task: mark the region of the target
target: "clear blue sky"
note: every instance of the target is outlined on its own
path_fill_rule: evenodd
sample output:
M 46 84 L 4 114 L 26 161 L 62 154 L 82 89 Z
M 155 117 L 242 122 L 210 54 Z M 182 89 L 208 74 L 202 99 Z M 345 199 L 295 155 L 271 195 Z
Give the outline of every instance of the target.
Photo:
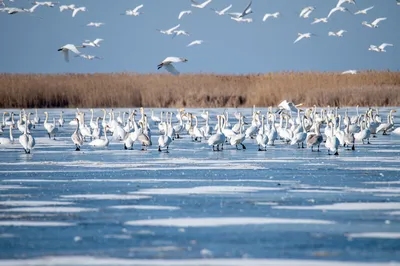
M 73 0 L 58 0 L 63 4 L 74 4 L 87 7 L 88 12 L 79 12 L 73 19 L 70 11 L 59 12 L 59 8 L 38 7 L 35 14 L 44 18 L 40 19 L 23 13 L 12 15 L 0 12 L 0 24 L 2 28 L 0 47 L 1 52 L 0 72 L 27 73 L 65 73 L 124 72 L 153 73 L 157 72 L 157 64 L 167 56 L 175 56 L 188 58 L 189 62 L 177 64 L 176 68 L 182 73 L 205 73 L 236 74 L 284 71 L 342 71 L 350 69 L 400 70 L 400 32 L 397 28 L 400 24 L 400 9 L 395 0 L 357 0 L 357 5 L 343 4 L 353 12 L 374 5 L 367 15 L 354 15 L 338 12 L 332 15 L 328 23 L 310 24 L 314 17 L 325 17 L 336 4 L 337 0 L 253 0 L 253 23 L 239 23 L 232 20 L 227 16 L 218 16 L 211 11 L 210 7 L 220 10 L 228 5 L 233 4 L 231 12 L 240 12 L 247 4 L 249 0 L 213 0 L 206 9 L 191 8 L 191 0 Z M 80 51 L 86 54 L 101 56 L 105 59 L 91 61 L 80 58 L 72 58 L 67 64 L 57 49 L 66 44 L 80 44 L 87 39 L 93 40 L 101 37 L 104 41 L 99 48 L 88 47 Z M 191 36 L 179 36 L 173 39 L 156 31 L 157 28 L 167 29 L 181 23 L 181 28 L 189 32 Z M 127 9 L 132 9 L 143 2 L 145 14 L 136 17 L 119 15 Z M 393 43 L 395 47 L 388 47 L 386 53 L 378 53 L 367 50 L 370 44 L 380 45 L 382 42 Z M 389 18 L 379 24 L 379 28 L 372 29 L 360 25 L 363 20 L 370 22 L 379 17 Z M 302 8 L 310 5 L 317 7 L 309 19 L 299 18 L 298 14 Z M 319 36 L 293 44 L 298 32 L 312 32 Z M 15 0 L 14 4 L 5 0 L 6 4 L 17 7 L 32 7 L 29 0 Z M 270 13 L 280 11 L 282 17 L 261 22 L 265 13 Z M 328 31 L 337 31 L 341 29 L 347 30 L 343 38 L 328 37 Z M 206 40 L 203 45 L 186 48 L 186 44 L 197 39 Z M 107 23 L 102 27 L 98 28 L 84 26 L 91 21 Z M 193 14 L 185 16 L 178 21 L 178 13 L 183 10 L 192 10 Z

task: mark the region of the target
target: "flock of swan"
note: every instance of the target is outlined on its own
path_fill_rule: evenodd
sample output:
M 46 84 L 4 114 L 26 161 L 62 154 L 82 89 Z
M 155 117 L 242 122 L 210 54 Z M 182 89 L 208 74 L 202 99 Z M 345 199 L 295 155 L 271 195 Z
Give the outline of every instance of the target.
M 193 14 L 194 10 L 208 8 L 214 12 L 217 16 L 228 16 L 233 20 L 241 23 L 243 22 L 248 23 L 253 22 L 253 18 L 249 17 L 253 13 L 251 0 L 240 12 L 228 12 L 233 8 L 231 4 L 220 10 L 211 7 L 213 0 L 206 0 L 200 3 L 194 0 L 191 0 L 191 6 L 193 10 L 183 10 L 178 15 L 178 20 L 182 20 L 186 16 Z M 326 17 L 316 18 L 310 23 L 313 25 L 321 23 L 328 23 L 332 16 L 337 13 L 347 13 L 353 15 L 368 15 L 375 6 L 368 7 L 352 12 L 344 5 L 356 5 L 356 0 L 338 0 L 337 4 L 328 13 Z M 89 60 L 98 59 L 103 59 L 102 57 L 82 54 L 77 48 L 96 47 L 100 47 L 99 43 L 104 39 L 97 39 L 94 41 L 87 40 L 80 45 L 67 44 L 57 49 L 64 54 L 65 61 L 69 62 L 69 52 L 75 53 L 75 57 L 85 58 Z M 11 15 L 19 13 L 27 13 L 32 15 L 38 7 L 53 7 L 61 3 L 58 2 L 41 2 L 35 1 L 30 9 L 23 8 L 7 7 L 0 8 L 0 11 L 6 12 Z M 179 57 L 168 57 L 159 64 L 158 70 L 161 66 L 173 75 L 178 75 L 179 73 L 173 65 L 175 63 L 189 61 L 185 58 Z M 157 29 L 161 34 L 170 35 L 174 38 L 181 35 L 186 36 L 191 36 L 188 32 L 180 28 L 180 23 L 171 28 L 162 30 Z M 74 18 L 78 13 L 87 11 L 86 7 L 78 7 L 73 4 L 68 5 L 59 5 L 60 12 L 67 11 L 71 11 Z M 132 9 L 127 10 L 120 15 L 137 17 L 145 13 L 141 11 L 144 7 L 144 4 L 141 4 Z M 388 18 L 384 17 L 379 17 L 370 22 L 363 20 L 360 25 L 371 28 L 378 28 L 380 24 Z M 386 52 L 385 48 L 394 45 L 390 43 L 383 42 L 381 45 L 371 44 L 368 49 L 369 51 L 380 52 Z M 300 11 L 299 17 L 303 19 L 308 19 L 316 8 L 315 6 L 307 6 Z M 294 42 L 294 44 L 304 39 L 308 39 L 317 35 L 311 32 L 299 33 Z M 278 19 L 281 15 L 279 11 L 272 13 L 267 13 L 263 15 L 262 21 L 266 21 L 270 19 Z M 347 30 L 341 29 L 336 32 L 330 30 L 327 35 L 331 37 L 343 37 Z M 106 23 L 100 22 L 89 22 L 86 26 L 95 27 L 101 27 Z M 187 47 L 203 44 L 204 40 L 197 39 L 189 43 Z M 356 70 L 342 72 L 344 74 L 357 74 Z M 3 0 L 0 3 L 5 5 Z M 399 5 L 398 1 L 394 2 Z
M 329 153 L 338 155 L 340 147 L 355 150 L 355 143 L 370 144 L 370 138 L 380 134 L 385 135 L 389 133 L 400 134 L 400 127 L 395 127 L 393 114 L 397 111 L 391 109 L 386 118 L 382 118 L 378 108 L 370 108 L 361 113 L 357 106 L 356 115 L 350 117 L 347 108 L 344 115 L 338 114 L 338 108 L 307 108 L 301 109 L 302 104 L 296 105 L 286 100 L 279 104 L 277 111 L 270 107 L 267 112 L 263 113 L 254 107 L 250 116 L 246 117 L 239 111 L 232 114 L 236 121 L 232 122 L 232 115 L 225 111 L 217 111 L 216 115 L 210 115 L 209 110 L 204 110 L 200 114 L 178 109 L 176 113 L 170 112 L 161 112 L 159 116 L 152 111 L 147 114 L 143 107 L 138 111 L 121 112 L 115 113 L 113 109 L 109 110 L 102 109 L 102 116 L 96 116 L 92 108 L 90 122 L 86 125 L 85 112 L 78 109 L 73 119 L 67 123 L 64 118 L 64 112 L 60 110 L 60 117 L 50 119 L 48 112 L 44 112 L 45 117 L 43 123 L 36 108 L 35 116 L 31 120 L 32 113 L 22 109 L 19 113 L 3 112 L 0 128 L 0 133 L 4 135 L 0 139 L 0 147 L 14 144 L 13 129 L 18 129 L 21 133 L 18 140 L 26 153 L 30 153 L 35 145 L 35 139 L 31 133 L 39 126 L 43 126 L 49 137 L 55 140 L 60 128 L 67 126 L 76 127 L 71 136 L 72 143 L 77 151 L 86 145 L 95 148 L 103 148 L 109 146 L 110 140 L 107 134 L 112 136 L 111 141 L 116 141 L 125 149 L 133 149 L 136 142 L 143 151 L 153 144 L 153 131 L 157 136 L 157 143 L 158 151 L 168 151 L 170 145 L 184 141 L 189 139 L 197 143 L 206 143 L 214 151 L 222 151 L 228 144 L 236 149 L 246 149 L 246 142 L 250 144 L 255 143 L 260 151 L 266 151 L 269 146 L 274 146 L 277 142 L 302 148 L 308 147 L 313 151 L 320 151 L 320 146 L 324 145 Z M 7 128 L 9 133 L 7 138 Z

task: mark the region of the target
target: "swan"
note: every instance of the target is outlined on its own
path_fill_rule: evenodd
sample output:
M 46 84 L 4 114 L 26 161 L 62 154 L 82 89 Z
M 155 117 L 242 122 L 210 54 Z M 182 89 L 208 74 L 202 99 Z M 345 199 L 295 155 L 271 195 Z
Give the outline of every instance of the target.
M 372 7 L 369 7 L 365 9 L 356 11 L 354 14 L 355 15 L 361 14 L 365 14 L 366 15 L 368 11 L 374 8 L 374 6 L 370 6 Z
M 360 123 L 361 129 L 361 131 L 357 133 L 354 134 L 354 136 L 355 140 L 360 141 L 364 144 L 364 140 L 367 140 L 367 144 L 371 144 L 370 143 L 369 139 L 371 134 L 370 129 L 368 127 L 368 122 L 364 121 Z
M 341 6 L 337 6 L 337 7 L 332 8 L 329 13 L 327 17 L 328 18 L 334 13 L 338 11 L 345 12 L 347 11 L 347 12 L 351 13 L 350 10 L 348 10 L 348 9 Z
M 38 125 L 40 122 L 40 117 L 38 116 L 38 112 L 36 107 L 35 112 L 35 116 L 33 120 L 34 124 L 33 122 L 33 128 L 35 128 L 37 124 Z
M 91 22 L 89 23 L 85 26 L 91 27 L 92 26 L 97 28 L 102 26 L 106 23 L 100 22 Z
M 126 10 L 125 13 L 124 13 L 120 15 L 135 16 L 139 16 L 140 14 L 144 14 L 144 12 L 138 12 L 138 10 L 142 8 L 144 5 L 142 4 L 136 7 L 134 8 L 136 9 L 130 10 Z
M 218 128 L 217 132 L 208 139 L 208 145 L 211 146 L 212 146 L 212 150 L 215 151 L 215 146 L 217 146 L 217 151 L 219 151 L 219 145 L 221 145 L 221 150 L 223 150 L 223 145 L 225 141 L 225 136 L 222 132 L 221 130 L 222 126 L 221 119 L 222 121 L 222 116 L 220 115 L 217 116 L 218 124 Z
M 221 16 L 225 15 L 228 10 L 232 7 L 232 4 L 230 5 L 229 6 L 225 8 L 220 11 L 216 10 L 212 8 L 210 9 L 213 10 L 217 15 Z
M 173 126 L 173 127 L 175 131 L 175 138 L 179 139 L 180 138 L 180 134 L 184 128 L 183 122 L 181 118 L 181 116 L 179 116 L 179 120 L 178 118 L 179 124 Z M 179 112 L 182 112 L 180 109 Z
M 161 122 L 161 121 L 160 117 L 154 115 L 154 111 L 155 110 L 151 109 L 151 120 L 155 123 L 153 124 L 157 124 Z
M 171 145 L 172 140 L 170 136 L 168 135 L 168 131 L 169 125 L 170 124 L 166 123 L 166 128 L 164 134 L 165 135 L 160 135 L 158 141 L 158 151 L 160 152 L 162 151 L 161 148 L 165 148 L 166 146 L 166 150 L 167 154 L 169 152 L 168 150 L 170 143 Z
M 311 36 L 316 36 L 315 34 L 311 33 L 298 33 L 298 37 L 294 42 L 294 44 L 303 39 L 304 38 L 311 38 Z
M 139 123 L 140 127 L 139 131 L 138 132 L 137 140 L 142 144 L 142 151 L 146 150 L 144 148 L 145 146 L 147 150 L 148 145 L 149 146 L 152 145 L 151 140 L 151 139 L 148 135 L 144 133 L 143 128 L 144 127 L 145 127 L 144 123 L 140 121 Z
M 59 4 L 59 2 L 49 2 L 51 1 L 41 2 L 36 1 L 32 3 L 35 5 L 38 5 L 50 7 L 54 7 L 54 6 Z
M 207 115 L 204 117 L 206 117 L 205 121 L 205 125 L 202 127 L 201 128 L 202 133 L 203 131 L 204 136 L 206 139 L 210 137 L 212 133 L 213 129 L 209 124 L 209 118 L 208 111 L 206 111 Z
M 363 25 L 370 28 L 378 28 L 378 26 L 379 22 L 383 21 L 387 19 L 386 17 L 383 17 L 375 19 L 372 23 L 368 23 L 367 21 L 363 21 L 362 24 Z
M 331 132 L 328 137 L 326 141 L 325 145 L 328 150 L 328 154 L 329 156 L 331 151 L 332 153 L 333 151 L 334 155 L 339 155 L 338 150 L 338 148 L 340 144 L 339 140 L 337 138 L 334 134 L 334 126 L 331 121 L 327 124 L 330 125 L 330 130 Z
M 22 8 L 18 8 L 10 7 L 12 8 L 7 8 L 7 13 L 11 15 L 19 13 L 33 13 L 35 10 L 39 5 L 37 4 L 35 5 L 29 9 L 24 9 L 26 8 L 20 9 Z
M 192 4 L 191 6 L 196 8 L 200 8 L 201 9 L 205 7 L 210 3 L 211 3 L 212 0 L 207 0 L 204 2 L 200 4 L 197 2 L 193 0 L 191 0 Z
M 104 139 L 99 138 L 99 139 L 92 140 L 88 145 L 94 147 L 100 147 L 98 148 L 104 147 L 108 147 L 109 143 L 109 140 L 107 136 L 107 130 L 109 127 L 107 124 L 106 127 L 103 128 L 104 135 Z
M 174 37 L 181 35 L 187 36 L 189 36 L 191 35 L 187 32 L 183 30 L 175 30 L 173 34 L 172 38 L 176 38 Z
M 75 7 L 75 5 L 73 4 L 69 5 L 63 5 L 59 6 L 60 12 L 63 12 L 65 10 L 73 10 Z
M 298 130 L 298 133 L 294 134 L 292 139 L 291 140 L 290 144 L 293 145 L 297 144 L 299 149 L 300 147 L 300 142 L 301 144 L 301 148 L 304 148 L 304 141 L 306 140 L 307 136 L 306 129 L 305 131 L 304 124 L 304 115 L 301 120 L 301 125 L 299 126 L 303 129 L 302 130 Z
M 76 48 L 85 48 L 85 46 L 76 46 L 72 44 L 66 44 L 58 49 L 57 51 L 59 51 L 63 52 L 65 61 L 68 62 L 69 62 L 69 51 L 73 52 L 74 53 L 79 55 L 80 53 L 80 51 Z
M 99 124 L 99 120 L 103 118 L 100 117 L 97 117 L 96 122 L 95 122 L 97 126 L 97 127 L 91 128 L 93 129 L 92 133 L 92 137 L 93 139 L 97 139 L 100 138 L 101 131 L 99 126 L 98 126 Z
M 193 117 L 195 120 L 195 124 L 193 128 L 193 133 L 195 142 L 196 141 L 200 141 L 200 143 L 202 139 L 205 138 L 204 133 L 198 126 L 198 121 L 197 116 L 193 116 Z
M 22 146 L 23 147 L 26 154 L 29 154 L 35 145 L 35 140 L 31 135 L 27 133 L 27 123 L 25 123 L 25 130 L 23 134 L 19 137 L 19 141 Z
M 252 2 L 251 0 L 244 10 L 238 17 L 239 18 L 243 18 L 248 15 L 254 12 L 251 9 Z
M 90 128 L 86 126 L 85 121 L 85 113 L 83 112 L 79 112 L 79 116 L 78 120 L 80 124 L 80 131 L 84 138 L 85 140 L 86 138 L 87 137 L 92 138 L 92 134 Z
M 105 41 L 102 39 L 98 38 L 93 41 L 87 40 L 85 40 L 82 44 L 82 46 L 86 47 L 87 46 L 96 47 L 100 47 L 100 42 Z
M 266 147 L 268 143 L 269 140 L 267 135 L 265 134 L 264 121 L 265 118 L 264 115 L 261 115 L 261 126 L 260 130 L 257 135 L 256 138 L 256 142 L 258 146 L 258 151 L 262 151 L 266 151 Z M 265 148 L 262 150 L 261 147 Z
M 277 12 L 273 13 L 266 13 L 264 16 L 262 21 L 266 21 L 267 19 L 271 17 L 275 18 L 279 18 L 278 17 L 280 14 L 280 12 Z
M 350 130 L 350 124 L 347 124 L 344 131 L 344 146 L 348 146 L 352 145 L 352 150 L 355 150 L 355 142 L 354 133 L 351 133 Z
M 246 149 L 245 145 L 242 143 L 245 141 L 246 137 L 246 135 L 242 133 L 242 126 L 240 126 L 239 130 L 239 134 L 236 134 L 230 138 L 230 143 L 232 146 L 235 145 L 237 150 L 238 150 L 237 144 L 238 145 L 240 144 L 242 147 L 242 149 Z M 241 115 L 239 122 L 239 124 L 242 124 L 243 115 L 242 117 Z
M 303 8 L 300 13 L 299 16 L 300 17 L 306 18 L 309 17 L 310 13 L 315 10 L 315 7 L 311 6 L 309 6 L 304 8 Z
M 44 113 L 46 117 L 44 123 L 44 127 L 48 133 L 49 139 L 51 139 L 51 135 L 53 135 L 55 141 L 56 134 L 58 133 L 58 128 L 56 126 L 55 121 L 55 117 L 54 119 L 54 123 L 48 123 L 48 112 L 44 112 Z
M 378 52 L 386 52 L 385 48 L 388 46 L 393 46 L 393 44 L 386 43 L 382 43 L 380 46 L 370 45 L 369 49 L 367 49 L 373 51 Z
M 231 17 L 231 19 L 236 21 L 239 22 L 244 22 L 249 23 L 253 22 L 253 19 L 251 18 L 233 17 Z
M 14 127 L 9 127 L 9 138 L 4 137 L 0 137 L 0 145 L 6 145 L 13 144 L 14 142 L 14 138 L 12 132 L 12 128 Z M 26 126 L 25 127 L 26 129 Z
M 328 34 L 328 36 L 343 37 L 343 34 L 348 31 L 344 30 L 339 30 L 338 32 L 334 32 L 330 31 Z
M 386 123 L 381 123 L 376 130 L 376 133 L 383 132 L 383 135 L 387 135 L 387 131 L 389 131 L 392 127 L 393 129 L 394 123 L 392 113 L 397 111 L 395 110 L 391 110 L 389 113 L 387 118 L 388 122 Z
M 186 11 L 181 11 L 178 16 L 179 21 L 184 15 L 186 15 L 192 14 L 192 11 L 190 10 L 184 10 Z
M 80 124 L 78 118 L 74 118 L 74 120 L 77 120 L 77 124 L 76 129 L 72 135 L 71 138 L 76 147 L 76 151 L 80 151 L 80 147 L 83 145 L 84 139 L 80 131 Z
M 205 41 L 203 40 L 197 40 L 193 41 L 186 46 L 189 47 L 196 45 L 199 45 L 203 43 Z
M 63 115 L 64 111 L 61 111 L 60 113 L 60 117 L 58 121 L 59 125 L 59 127 L 63 127 L 63 126 L 65 122 L 64 117 L 63 119 Z
M 89 60 L 97 59 L 101 60 L 104 58 L 102 57 L 91 55 L 81 54 L 79 55 L 75 55 L 75 57 L 79 57 Z
M 337 8 L 338 7 L 345 3 L 354 4 L 355 6 L 355 3 L 356 5 L 355 0 L 339 0 L 337 4 Z
M 348 74 L 354 75 L 358 73 L 358 71 L 356 70 L 347 70 L 345 72 L 344 70 L 341 74 L 343 75 Z
M 326 18 L 314 18 L 314 21 L 311 23 L 312 25 L 315 24 L 323 22 L 321 23 L 327 23 L 328 22 L 328 18 L 324 17 Z
M 185 58 L 175 57 L 167 57 L 159 64 L 158 64 L 157 68 L 159 69 L 163 67 L 169 72 L 174 75 L 179 75 L 179 73 L 175 68 L 172 63 L 185 62 L 189 61 Z
M 87 7 L 81 7 L 77 8 L 73 8 L 72 17 L 76 17 L 75 16 L 79 11 L 83 12 L 87 11 L 86 8 Z
M 268 134 L 268 142 L 267 144 L 271 146 L 274 146 L 275 139 L 276 141 L 278 137 L 278 134 L 275 123 L 276 116 L 274 113 L 272 116 L 272 125 L 270 130 Z M 267 118 L 268 120 L 268 117 Z
M 180 24 L 177 25 L 167 30 L 160 30 L 158 29 L 156 30 L 163 34 L 167 35 L 171 35 L 175 33 L 173 32 L 178 29 L 180 26 Z
M 308 134 L 306 139 L 307 147 L 311 147 L 311 151 L 313 152 L 314 151 L 312 147 L 317 146 L 318 150 L 317 148 L 318 153 L 320 150 L 320 144 L 322 143 L 323 139 L 323 138 L 320 131 L 321 124 L 320 122 L 316 122 L 315 125 L 315 133 L 312 133 Z

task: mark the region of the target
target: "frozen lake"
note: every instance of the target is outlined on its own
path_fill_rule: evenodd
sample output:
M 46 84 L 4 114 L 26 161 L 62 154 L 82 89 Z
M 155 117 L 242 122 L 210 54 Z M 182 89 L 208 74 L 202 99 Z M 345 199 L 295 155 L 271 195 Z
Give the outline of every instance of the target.
M 157 152 L 158 129 L 152 124 L 152 146 L 146 151 L 141 151 L 138 143 L 133 150 L 124 150 L 122 142 L 112 141 L 107 148 L 94 149 L 84 144 L 80 152 L 75 150 L 70 137 L 76 126 L 67 125 L 74 116 L 75 109 L 65 109 L 66 126 L 60 129 L 56 140 L 49 140 L 42 124 L 31 131 L 37 142 L 32 154 L 25 154 L 17 139 L 14 145 L 0 147 L 0 265 L 309 265 L 348 265 L 384 265 L 400 265 L 400 136 L 394 134 L 372 138 L 370 145 L 357 144 L 355 152 L 340 148 L 339 156 L 328 156 L 323 143 L 319 153 L 278 142 L 264 152 L 259 152 L 254 140 L 245 140 L 246 150 L 237 150 L 231 146 L 226 146 L 223 152 L 213 152 L 206 142 L 192 142 L 187 134 L 170 144 L 170 153 Z M 383 108 L 379 110 L 385 122 L 389 108 Z M 51 119 L 59 116 L 59 110 L 49 110 Z M 218 109 L 213 109 L 211 124 L 215 124 L 215 115 Z M 86 112 L 86 123 L 91 118 L 88 109 L 80 109 Z M 245 114 L 250 115 L 251 109 L 241 109 Z M 44 120 L 43 110 L 39 110 L 40 118 Z M 236 124 L 236 119 L 232 116 L 229 121 Z M 200 114 L 202 110 L 193 109 L 194 113 Z M 96 108 L 96 116 L 103 114 Z M 236 109 L 228 109 L 232 115 Z M 21 134 L 15 129 L 15 137 Z M 158 116 L 160 110 L 154 109 Z

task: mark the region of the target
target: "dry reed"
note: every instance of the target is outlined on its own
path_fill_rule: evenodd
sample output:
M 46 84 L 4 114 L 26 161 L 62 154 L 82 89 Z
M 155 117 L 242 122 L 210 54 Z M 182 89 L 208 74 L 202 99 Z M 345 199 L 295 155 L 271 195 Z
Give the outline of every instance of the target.
M 382 72 L 368 71 L 353 75 L 343 75 L 336 73 L 307 73 L 289 72 L 247 75 L 190 74 L 177 76 L 152 74 L 143 75 L 126 73 L 102 74 L 0 74 L 0 108 L 35 108 L 81 107 L 233 107 L 268 106 L 275 105 L 284 99 L 310 106 L 314 105 L 323 106 L 400 106 L 400 72 Z

